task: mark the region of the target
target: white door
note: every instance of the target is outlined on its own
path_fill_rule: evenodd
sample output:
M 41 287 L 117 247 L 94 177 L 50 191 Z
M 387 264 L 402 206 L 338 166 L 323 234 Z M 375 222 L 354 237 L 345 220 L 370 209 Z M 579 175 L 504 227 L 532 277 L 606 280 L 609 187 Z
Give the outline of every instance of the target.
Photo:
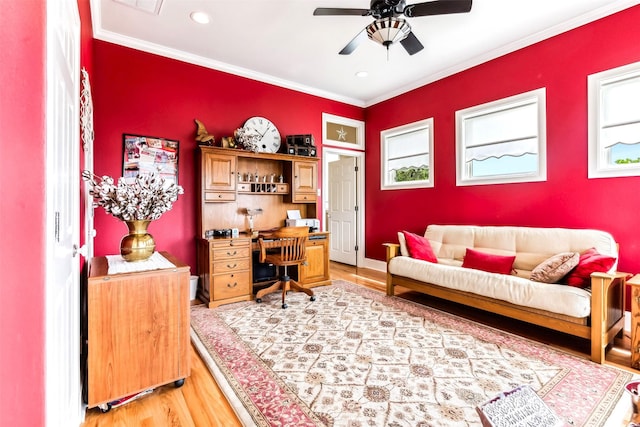
M 357 179 L 356 158 L 349 156 L 340 156 L 340 159 L 329 163 L 329 172 L 328 183 L 329 193 L 328 198 L 329 202 L 327 215 L 328 229 L 331 233 L 330 242 L 330 260 L 350 265 L 357 265 L 357 244 L 358 240 L 357 231 Z
M 47 1 L 46 118 L 46 225 L 45 342 L 45 421 L 47 426 L 79 426 L 82 419 L 80 376 L 80 322 L 79 257 L 75 254 L 79 240 L 79 181 L 79 87 L 80 23 L 76 0 Z

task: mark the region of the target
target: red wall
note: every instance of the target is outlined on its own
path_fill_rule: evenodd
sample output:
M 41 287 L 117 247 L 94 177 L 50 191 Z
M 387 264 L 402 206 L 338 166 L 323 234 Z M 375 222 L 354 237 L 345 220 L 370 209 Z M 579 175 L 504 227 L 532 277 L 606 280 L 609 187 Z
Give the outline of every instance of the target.
M 141 134 L 179 140 L 179 183 L 185 189 L 172 210 L 150 225 L 149 232 L 154 236 L 158 250 L 167 250 L 189 264 L 195 273 L 196 196 L 195 191 L 194 156 L 196 146 L 194 118 L 199 118 L 218 141 L 223 136 L 229 136 L 251 116 L 265 116 L 275 124 L 282 135 L 306 133 L 313 133 L 319 146 L 321 141 L 322 111 L 359 120 L 364 119 L 364 109 L 209 69 L 95 40 L 94 45 L 94 74 L 93 78 L 95 121 L 95 172 L 101 175 L 121 176 L 122 170 L 122 133 Z M 96 212 L 96 224 L 95 255 L 118 254 L 120 238 L 128 231 L 123 223 L 106 214 L 100 208 Z
M 431 223 L 493 225 L 548 226 L 602 229 L 611 232 L 620 245 L 621 254 L 619 266 L 622 271 L 640 272 L 640 249 L 637 232 L 640 198 L 636 197 L 640 184 L 640 177 L 587 179 L 587 75 L 640 60 L 640 5 L 627 10 L 507 55 L 368 108 L 366 112 L 366 132 L 367 148 L 366 167 L 367 257 L 383 260 L 385 255 L 382 242 L 397 241 L 395 233 L 403 229 L 423 233 L 426 226 Z M 455 187 L 455 111 L 542 87 L 547 88 L 547 182 L 533 183 Z M 380 131 L 428 117 L 434 117 L 435 187 L 431 189 L 380 191 Z M 388 206 L 401 206 L 390 213 Z
M 0 283 L 0 335 L 2 342 L 0 352 L 0 424 L 10 426 L 44 426 L 44 264 L 45 246 L 44 231 L 45 225 L 45 118 L 45 26 L 46 10 L 44 1 L 16 2 L 2 2 L 3 11 L 0 15 L 0 45 L 4 46 L 0 68 L 2 91 L 0 98 L 0 128 L 2 132 L 2 152 L 0 156 L 0 190 L 3 200 L 0 204 L 0 222 L 3 226 L 0 242 L 0 269 L 2 276 Z

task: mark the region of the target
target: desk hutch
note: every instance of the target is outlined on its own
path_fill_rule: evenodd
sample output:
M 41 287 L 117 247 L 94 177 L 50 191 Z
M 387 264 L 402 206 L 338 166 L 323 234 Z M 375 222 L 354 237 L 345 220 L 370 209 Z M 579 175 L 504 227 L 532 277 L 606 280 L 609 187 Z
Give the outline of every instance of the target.
M 299 210 L 302 218 L 317 218 L 318 196 L 318 158 L 275 153 L 256 153 L 245 150 L 200 146 L 197 151 L 196 166 L 199 179 L 198 184 L 199 204 L 197 224 L 197 251 L 199 283 L 198 298 L 212 307 L 222 304 L 252 299 L 253 291 L 252 252 L 256 249 L 249 230 L 249 219 L 246 209 L 262 209 L 262 213 L 253 217 L 254 229 L 267 230 L 283 227 L 288 210 Z M 307 265 L 300 268 L 296 273 L 298 281 L 309 287 L 329 284 L 329 232 L 315 232 L 310 234 L 307 246 Z M 207 230 L 237 228 L 240 232 L 238 237 L 224 237 L 204 238 Z

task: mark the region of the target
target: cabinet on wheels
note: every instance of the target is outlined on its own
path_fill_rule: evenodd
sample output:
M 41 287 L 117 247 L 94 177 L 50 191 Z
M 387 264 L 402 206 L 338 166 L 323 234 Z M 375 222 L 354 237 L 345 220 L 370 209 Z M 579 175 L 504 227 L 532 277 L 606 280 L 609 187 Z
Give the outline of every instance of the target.
M 87 375 L 88 407 L 104 405 L 115 400 L 172 382 L 179 387 L 190 374 L 190 339 L 189 335 L 190 321 L 189 281 L 190 267 L 163 251 L 163 256 L 176 266 L 172 268 L 109 275 L 107 257 L 95 257 L 91 263 L 87 292 Z

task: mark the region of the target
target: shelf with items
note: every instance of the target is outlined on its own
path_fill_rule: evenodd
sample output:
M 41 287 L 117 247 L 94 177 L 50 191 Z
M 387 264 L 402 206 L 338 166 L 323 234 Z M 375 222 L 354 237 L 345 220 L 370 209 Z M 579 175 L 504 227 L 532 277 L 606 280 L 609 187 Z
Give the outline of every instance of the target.
M 280 195 L 289 193 L 289 185 L 285 183 L 246 183 L 238 183 L 238 193 L 250 193 L 269 194 Z
M 279 153 L 257 153 L 236 149 L 216 147 L 199 146 L 196 153 L 197 157 L 196 163 L 197 173 L 200 177 L 198 184 L 199 205 L 197 223 L 197 235 L 204 239 L 206 230 L 235 228 L 248 233 L 249 227 L 246 209 L 262 209 L 263 213 L 255 218 L 255 229 L 264 230 L 283 226 L 289 210 L 299 210 L 302 218 L 318 218 L 318 191 L 318 158 L 297 156 Z

